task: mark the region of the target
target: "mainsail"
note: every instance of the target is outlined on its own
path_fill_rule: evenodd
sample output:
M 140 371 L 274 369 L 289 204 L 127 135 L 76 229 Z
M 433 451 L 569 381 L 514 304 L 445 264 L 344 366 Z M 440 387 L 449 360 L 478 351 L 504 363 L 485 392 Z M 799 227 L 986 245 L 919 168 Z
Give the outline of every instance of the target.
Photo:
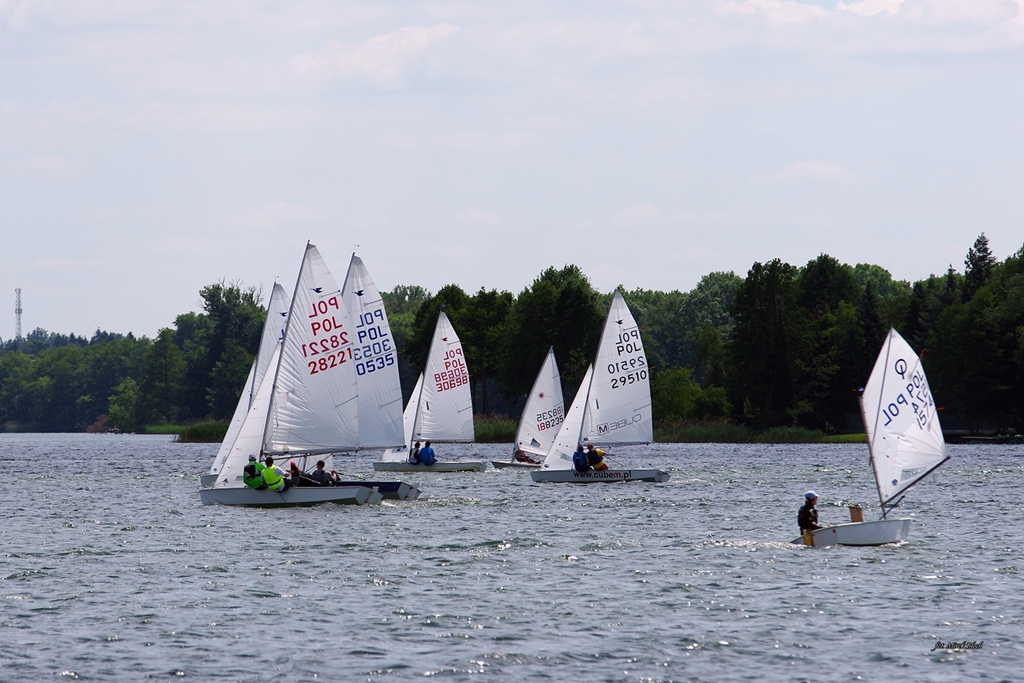
M 225 437 L 210 470 L 211 475 L 221 471 L 242 425 L 248 414 L 256 393 L 259 389 L 268 369 L 272 367 L 272 358 L 277 346 L 283 337 L 289 305 L 284 288 L 275 281 L 267 307 L 267 314 L 261 337 L 261 341 Z
M 621 294 L 615 291 L 598 348 L 583 428 L 583 441 L 601 446 L 617 446 L 650 443 L 653 439 L 653 432 L 649 369 L 641 338 L 640 331 Z
M 359 445 L 358 398 L 353 347 L 355 336 L 349 322 L 339 287 L 314 245 L 307 243 L 289 312 L 281 354 L 274 380 L 273 392 L 264 438 L 264 454 L 307 455 L 357 449 Z
M 522 414 L 516 436 L 516 448 L 532 455 L 546 456 L 564 419 L 564 407 L 561 382 L 553 348 L 551 347 L 533 385 Z
M 919 357 L 895 329 L 891 329 L 861 396 L 861 401 L 866 433 L 882 509 L 898 496 L 948 459 L 936 407 Z
M 397 352 L 382 299 L 361 259 L 353 253 L 343 288 L 343 300 L 352 326 L 353 356 L 358 387 L 359 423 L 359 445 L 363 448 L 398 448 L 403 442 L 402 415 L 402 399 Z
M 589 366 L 574 399 L 550 448 L 543 463 L 543 469 L 560 470 L 567 470 L 573 467 L 572 456 L 580 442 L 581 433 L 583 429 L 586 409 L 594 372 L 593 366 Z
M 423 383 L 423 375 L 421 372 L 409 401 L 403 413 L 403 429 L 405 442 L 403 447 L 385 450 L 382 456 L 382 461 L 389 462 L 405 462 L 408 458 L 413 439 L 413 430 L 416 419 L 420 395 Z
M 240 428 L 228 447 L 228 453 L 220 474 L 217 479 L 217 486 L 231 486 L 241 475 L 250 455 L 255 455 L 259 460 L 263 439 L 263 435 L 273 387 L 272 377 L 265 377 L 254 396 Z M 269 360 L 277 361 L 280 354 L 280 344 L 274 344 L 267 355 Z
M 421 441 L 448 442 L 470 442 L 474 440 L 474 426 L 469 376 L 461 343 L 445 312 L 440 311 L 427 360 L 414 429 L 414 438 Z

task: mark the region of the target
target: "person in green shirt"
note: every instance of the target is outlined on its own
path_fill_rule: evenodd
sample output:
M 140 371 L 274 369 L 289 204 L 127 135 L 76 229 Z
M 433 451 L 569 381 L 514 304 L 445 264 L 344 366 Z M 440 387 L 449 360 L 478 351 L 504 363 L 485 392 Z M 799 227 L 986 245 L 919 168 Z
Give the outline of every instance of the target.
M 261 474 L 265 468 L 264 464 L 259 463 L 255 455 L 250 455 L 248 464 L 243 468 L 243 482 L 248 486 L 254 489 L 259 490 L 268 488 Z

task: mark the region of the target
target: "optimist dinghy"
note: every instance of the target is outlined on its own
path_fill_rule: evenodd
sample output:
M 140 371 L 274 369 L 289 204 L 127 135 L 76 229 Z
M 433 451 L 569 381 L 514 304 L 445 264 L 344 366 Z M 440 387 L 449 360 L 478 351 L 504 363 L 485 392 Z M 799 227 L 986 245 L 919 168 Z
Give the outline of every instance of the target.
M 445 472 L 482 471 L 486 464 L 481 461 L 446 462 L 437 460 L 430 466 L 408 462 L 413 442 L 450 443 L 473 442 L 474 429 L 469 376 L 461 343 L 445 312 L 441 311 L 438 318 L 424 373 L 420 375 L 403 415 L 405 443 L 401 448 L 385 450 L 381 460 L 373 463 L 375 471 L 404 472 Z
M 669 480 L 669 473 L 656 469 L 614 469 L 580 472 L 573 470 L 572 455 L 578 444 L 592 444 L 602 447 L 648 444 L 653 440 L 649 371 L 639 329 L 621 294 L 615 291 L 594 364 L 590 367 L 540 469 L 530 472 L 534 482 L 608 483 L 630 481 L 663 482 Z
M 564 408 L 560 376 L 552 347 L 551 347 L 534 383 L 519 422 L 511 461 L 490 461 L 496 469 L 513 469 L 528 470 L 539 469 L 542 461 L 546 456 L 564 419 Z M 523 461 L 523 457 L 531 459 L 539 459 L 535 462 Z
M 935 404 L 919 357 L 895 329 L 891 329 L 860 398 L 861 408 L 881 510 L 881 519 L 866 522 L 858 520 L 860 508 L 851 508 L 852 522 L 816 530 L 793 542 L 817 546 L 837 545 L 868 546 L 899 542 L 909 537 L 910 518 L 889 518 L 889 513 L 903 500 L 904 492 L 949 459 Z

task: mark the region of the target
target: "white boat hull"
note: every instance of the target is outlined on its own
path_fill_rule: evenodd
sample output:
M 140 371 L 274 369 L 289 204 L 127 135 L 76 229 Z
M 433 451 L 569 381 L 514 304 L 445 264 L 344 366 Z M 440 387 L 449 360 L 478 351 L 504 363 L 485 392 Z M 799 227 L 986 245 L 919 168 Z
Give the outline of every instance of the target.
M 863 546 L 873 546 L 900 542 L 909 538 L 909 531 L 911 519 L 907 518 L 899 519 L 882 519 L 873 521 L 842 524 L 819 529 L 813 532 L 814 547 L 824 547 L 834 545 Z M 795 540 L 794 543 L 803 543 L 802 537 Z
M 203 488 L 207 488 L 213 486 L 216 482 L 219 476 L 218 474 L 204 474 L 200 476 L 200 486 Z
M 421 491 L 414 485 L 403 482 L 349 481 L 341 481 L 338 486 L 345 487 L 362 486 L 377 490 L 382 495 L 384 499 L 408 501 L 416 500 L 420 495 Z
M 530 463 L 503 461 L 491 461 L 492 466 L 496 469 L 534 470 L 540 469 L 541 465 L 540 463 L 531 464 Z
M 438 461 L 429 466 L 404 462 L 374 461 L 373 466 L 375 471 L 388 472 L 450 472 L 483 471 L 487 465 L 482 461 L 448 462 L 442 462 Z
M 667 472 L 656 469 L 612 469 L 597 471 L 578 472 L 574 470 L 560 470 L 542 469 L 531 472 L 532 479 L 536 482 L 569 483 L 614 483 L 630 481 L 665 482 L 669 480 L 670 476 Z
M 256 490 L 249 487 L 234 487 L 204 488 L 200 489 L 200 497 L 203 504 L 210 505 L 232 505 L 262 507 L 303 507 L 325 503 L 348 504 L 374 504 L 380 502 L 382 495 L 371 488 L 360 486 L 351 487 L 293 487 L 279 493 L 267 490 Z

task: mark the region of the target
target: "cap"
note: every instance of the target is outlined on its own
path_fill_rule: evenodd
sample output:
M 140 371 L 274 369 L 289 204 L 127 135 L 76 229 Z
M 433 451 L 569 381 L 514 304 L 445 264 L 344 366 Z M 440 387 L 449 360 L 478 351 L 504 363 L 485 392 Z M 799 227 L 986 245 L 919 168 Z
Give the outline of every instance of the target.
M 805 499 L 809 499 L 808 500 L 812 499 L 817 498 L 816 492 L 812 491 L 808 491 L 805 495 Z
M 251 462 L 255 462 L 257 459 L 255 455 L 254 454 L 250 454 L 247 459 Z

